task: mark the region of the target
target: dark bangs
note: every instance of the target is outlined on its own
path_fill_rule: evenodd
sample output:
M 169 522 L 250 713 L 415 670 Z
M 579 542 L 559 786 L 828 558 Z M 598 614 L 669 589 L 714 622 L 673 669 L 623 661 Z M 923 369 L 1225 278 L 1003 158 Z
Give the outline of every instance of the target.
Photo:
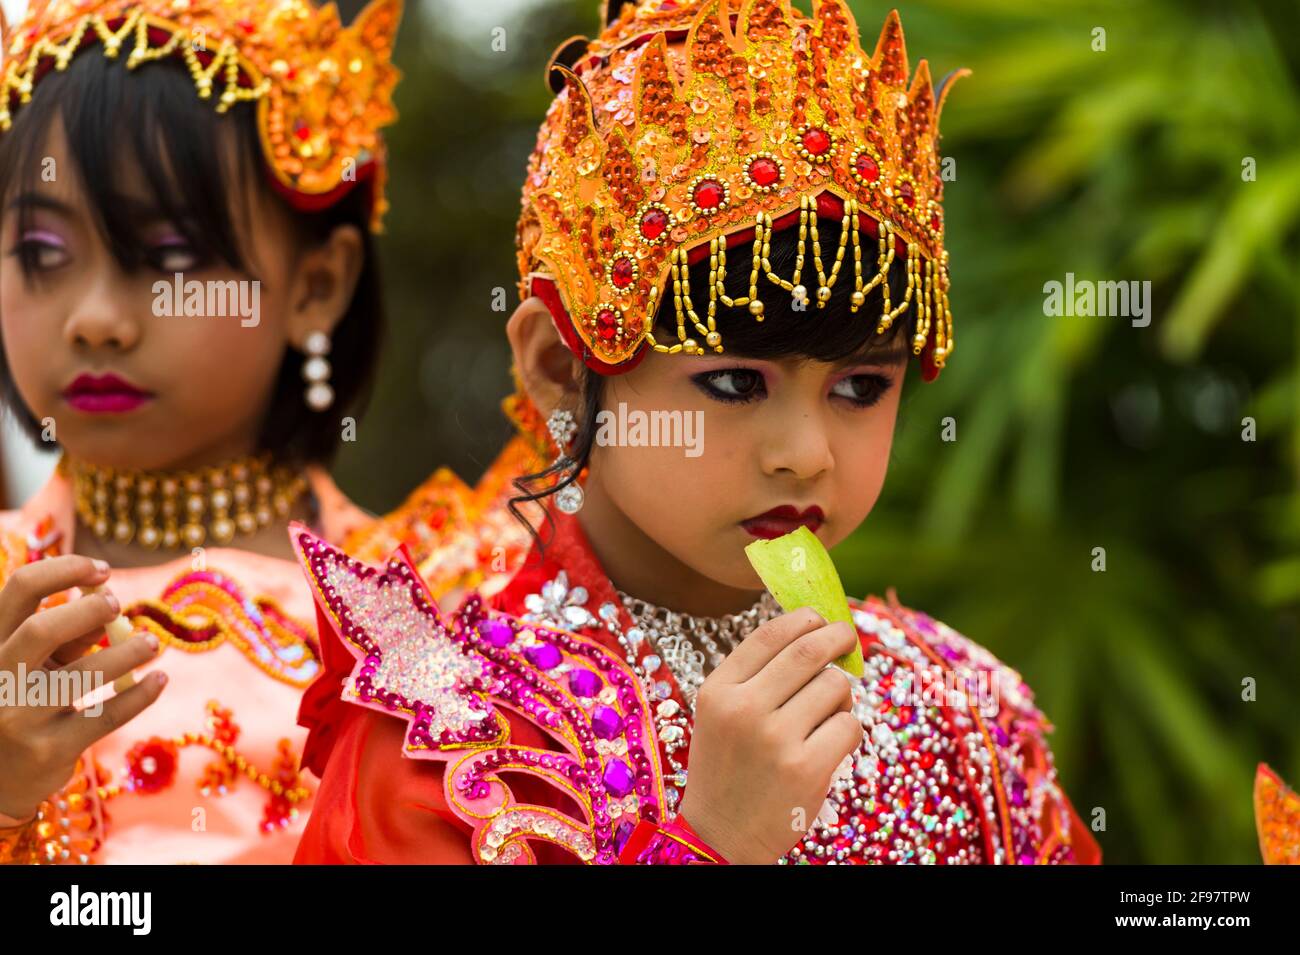
M 320 244 L 341 224 L 356 225 L 362 236 L 363 264 L 352 302 L 332 333 L 330 384 L 336 393 L 333 406 L 320 414 L 304 404 L 303 354 L 287 348 L 257 445 L 286 461 L 329 462 L 341 441 L 340 418 L 361 412 L 367 400 L 380 345 L 384 315 L 380 274 L 368 222 L 373 180 L 360 183 L 329 208 L 313 213 L 294 211 L 269 182 L 257 130 L 255 102 L 236 103 L 226 114 L 216 113 L 216 99 L 200 99 L 183 61 L 169 57 L 127 70 L 124 56 L 109 60 L 95 44 L 77 53 L 63 72 L 52 70 L 36 83 L 31 101 L 16 110 L 12 128 L 0 137 L 0 194 L 7 203 L 36 189 L 47 175 L 44 152 L 56 117 L 62 122 L 71 159 L 99 234 L 116 262 L 128 273 L 149 266 L 150 254 L 142 228 L 151 216 L 165 218 L 187 239 L 201 264 L 221 262 L 256 279 L 249 257 L 241 246 L 231 196 L 237 197 L 239 215 L 249 216 L 253 207 L 249 186 L 285 205 L 304 246 Z M 40 443 L 40 428 L 18 395 L 0 341 L 0 395 L 33 440 Z M 121 186 L 130 170 L 138 169 L 152 195 L 144 209 L 126 199 Z M 24 203 L 5 212 L 16 216 L 23 232 L 31 225 L 32 206 Z M 39 280 L 33 255 L 21 264 L 28 281 Z
M 155 212 L 175 225 L 202 261 L 220 260 L 246 273 L 250 269 L 240 248 L 228 201 L 257 170 L 259 145 L 254 120 L 254 103 L 237 103 L 226 115 L 216 113 L 214 100 L 201 100 L 183 63 L 170 57 L 126 70 L 124 56 L 109 60 L 96 45 L 79 52 L 63 72 L 52 69 L 36 84 L 31 102 L 17 109 L 12 128 L 0 140 L 0 186 L 7 201 L 37 188 L 45 173 L 44 151 L 56 118 L 61 118 L 70 154 L 96 227 L 110 252 L 123 269 L 131 273 L 147 263 L 147 247 L 141 232 L 148 213 Z M 150 206 L 141 209 L 126 201 L 120 185 L 130 169 L 138 169 L 154 198 Z M 222 157 L 231 131 L 236 136 L 234 169 Z M 23 229 L 29 226 L 30 207 L 16 208 Z M 24 271 L 31 277 L 35 262 L 23 261 Z
M 718 302 L 716 321 L 725 355 L 761 360 L 801 359 L 830 363 L 852 360 L 881 360 L 888 364 L 894 355 L 910 354 L 910 341 L 916 326 L 914 303 L 907 308 L 882 335 L 875 334 L 884 301 L 880 285 L 870 291 L 856 313 L 849 311 L 854 284 L 852 239 L 847 245 L 841 267 L 825 307 L 816 306 L 817 276 L 810 233 L 805 241 L 805 258 L 800 280 L 809 293 L 803 310 L 795 309 L 793 295 L 774 283 L 760 270 L 757 293 L 764 304 L 764 319 L 759 323 L 744 306 L 729 308 Z M 726 250 L 726 294 L 734 298 L 747 296 L 753 256 L 753 241 L 746 241 Z M 773 273 L 789 281 L 797 261 L 798 225 L 773 233 L 768 246 Z M 655 338 L 663 345 L 677 342 L 677 317 L 670 272 L 655 319 Z M 703 318 L 707 313 L 710 262 L 707 255 L 688 268 L 694 311 Z M 818 233 L 824 274 L 830 275 L 841 232 L 840 220 L 818 218 Z M 896 255 L 889 274 L 891 306 L 897 307 L 906 290 L 906 261 Z M 861 237 L 862 271 L 866 283 L 876 274 L 877 240 L 864 233 Z M 685 331 L 690 338 L 701 339 L 688 317 Z

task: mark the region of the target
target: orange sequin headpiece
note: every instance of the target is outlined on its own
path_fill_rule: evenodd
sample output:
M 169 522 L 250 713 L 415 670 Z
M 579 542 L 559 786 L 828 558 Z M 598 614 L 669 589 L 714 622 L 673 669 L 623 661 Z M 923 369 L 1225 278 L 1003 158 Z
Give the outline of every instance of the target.
M 814 0 L 811 18 L 792 8 L 788 0 L 606 0 L 606 28 L 594 42 L 575 37 L 559 47 L 548 70 L 558 89 L 529 162 L 517 235 L 521 296 L 538 295 L 547 303 L 568 346 L 596 371 L 613 375 L 632 368 L 648 351 L 705 355 L 725 349 L 715 318 L 718 306 L 744 309 L 761 322 L 760 283 L 773 282 L 811 306 L 823 307 L 836 280 L 854 282 L 850 308 L 855 313 L 878 284 L 885 294 L 878 333 L 910 308 L 917 314 L 912 352 L 922 355 L 923 375 L 932 380 L 953 350 L 938 152 L 938 117 L 953 74 L 935 91 L 924 59 L 911 78 L 899 15 L 890 12 L 872 56 L 862 51 L 855 22 L 844 0 Z M 773 231 L 799 225 L 799 264 L 790 278 L 774 274 L 767 259 L 767 240 Z M 726 293 L 726 249 L 750 241 L 755 256 L 746 294 Z M 707 254 L 712 262 L 707 314 L 697 313 L 686 276 L 690 264 Z M 661 295 L 673 295 L 677 317 L 676 341 L 659 341 L 651 330 Z M 842 222 L 838 251 L 820 249 L 817 218 L 832 217 Z M 907 289 L 901 300 L 890 303 L 887 277 L 895 258 L 906 261 Z
M 185 61 L 201 99 L 211 101 L 219 114 L 242 101 L 256 101 L 259 134 L 271 180 L 295 207 L 309 212 L 330 206 L 359 182 L 372 179 L 371 228 L 378 233 L 387 204 L 384 195 L 386 153 L 379 129 L 397 119 L 390 96 L 401 74 L 389 60 L 402 8 L 402 0 L 374 0 L 345 28 L 333 3 L 318 8 L 309 0 L 32 0 L 21 22 L 3 30 L 4 63 L 0 101 L 0 130 L 9 130 L 15 112 L 31 99 L 34 87 L 50 69 L 64 70 L 79 51 L 97 43 L 108 59 L 125 53 L 127 69 L 170 56 Z

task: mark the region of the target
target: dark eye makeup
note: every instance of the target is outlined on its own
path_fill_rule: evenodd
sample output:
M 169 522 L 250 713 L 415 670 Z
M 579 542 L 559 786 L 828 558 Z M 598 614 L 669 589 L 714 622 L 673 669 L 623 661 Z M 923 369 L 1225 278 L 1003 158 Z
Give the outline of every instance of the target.
M 881 373 L 862 373 L 847 376 L 836 383 L 830 392 L 837 397 L 842 397 L 858 407 L 869 407 L 877 403 L 887 392 L 892 384 L 892 378 Z
M 47 271 L 61 266 L 67 256 L 67 246 L 63 239 L 55 233 L 42 229 L 30 229 L 19 237 L 7 254 L 18 258 L 26 271 Z
M 693 375 L 691 379 L 693 384 L 713 400 L 729 404 L 745 404 L 760 400 L 767 395 L 765 379 L 759 370 L 743 367 L 717 369 Z M 892 377 L 880 373 L 873 372 L 848 375 L 836 382 L 831 389 L 831 396 L 846 401 L 854 408 L 865 408 L 876 404 L 887 392 L 893 382 Z
M 6 254 L 19 258 L 26 272 L 46 272 L 55 270 L 67 262 L 67 244 L 59 235 L 44 229 L 31 229 L 21 235 Z M 151 268 L 166 274 L 195 270 L 203 265 L 203 260 L 188 241 L 178 234 L 171 234 L 158 241 L 147 245 L 143 253 L 144 259 Z
M 738 367 L 717 369 L 692 376 L 692 382 L 709 397 L 725 403 L 740 404 L 758 400 L 766 395 L 765 381 L 761 373 L 753 369 Z

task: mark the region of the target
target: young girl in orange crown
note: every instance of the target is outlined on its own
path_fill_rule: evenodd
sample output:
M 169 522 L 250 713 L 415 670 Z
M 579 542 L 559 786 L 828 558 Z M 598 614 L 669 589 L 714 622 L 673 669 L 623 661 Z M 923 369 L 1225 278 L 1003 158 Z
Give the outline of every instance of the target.
M 954 351 L 936 126 L 949 83 L 934 89 L 924 60 L 911 77 L 898 15 L 891 12 L 870 55 L 843 0 L 816 0 L 809 18 L 782 0 L 609 0 L 599 37 L 565 42 L 547 70 L 556 94 L 527 169 L 518 239 L 522 302 L 507 323 L 519 390 L 506 405 L 547 468 L 513 476 L 521 492 L 508 502 L 525 518 L 545 508 L 531 551 L 512 561 L 516 532 L 499 529 L 508 456 L 449 525 L 444 507 L 420 556 L 400 551 L 381 569 L 348 556 L 303 527 L 292 532 L 316 594 L 325 670 L 303 699 L 302 720 L 311 730 L 304 762 L 324 779 L 295 861 L 477 863 L 1094 863 L 1099 846 L 1062 791 L 1045 738 L 1051 727 L 1018 674 L 965 636 L 898 601 L 893 592 L 852 602 L 851 622 L 829 622 L 808 607 L 779 608 L 746 558 L 746 545 L 806 527 L 829 548 L 859 528 L 883 487 L 908 356 L 919 355 L 922 378 L 933 380 Z M 831 664 L 857 645 L 866 659 L 858 675 Z M 401 514 L 393 541 L 422 537 Z M 465 555 L 480 561 L 475 590 Z
M 22 23 L 5 31 L 0 130 L 3 257 L 0 263 L 0 386 L 7 406 L 34 439 L 63 449 L 56 475 L 21 510 L 4 514 L 0 547 L 0 681 L 24 691 L 0 704 L 0 860 L 11 862 L 289 862 L 316 788 L 297 765 L 305 734 L 293 722 L 301 693 L 321 668 L 310 603 L 285 532 L 291 517 L 333 541 L 364 520 L 324 472 L 368 386 L 383 316 L 372 238 L 384 210 L 382 126 L 393 121 L 391 51 L 401 0 L 375 0 L 345 29 L 333 7 L 294 0 L 34 0 Z M 88 685 L 79 676 L 117 686 L 76 700 L 30 688 Z

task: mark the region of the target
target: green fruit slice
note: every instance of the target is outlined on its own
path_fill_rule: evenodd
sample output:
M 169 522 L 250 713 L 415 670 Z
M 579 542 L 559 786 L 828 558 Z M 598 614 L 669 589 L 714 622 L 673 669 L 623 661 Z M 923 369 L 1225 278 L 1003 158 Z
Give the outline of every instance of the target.
M 748 559 L 777 603 L 787 612 L 803 607 L 812 607 L 829 623 L 842 621 L 854 624 L 840 578 L 828 553 L 819 539 L 804 525 L 793 532 L 771 540 L 757 540 L 745 547 Z M 836 660 L 835 664 L 857 678 L 864 676 L 863 656 L 859 642 L 852 652 Z

